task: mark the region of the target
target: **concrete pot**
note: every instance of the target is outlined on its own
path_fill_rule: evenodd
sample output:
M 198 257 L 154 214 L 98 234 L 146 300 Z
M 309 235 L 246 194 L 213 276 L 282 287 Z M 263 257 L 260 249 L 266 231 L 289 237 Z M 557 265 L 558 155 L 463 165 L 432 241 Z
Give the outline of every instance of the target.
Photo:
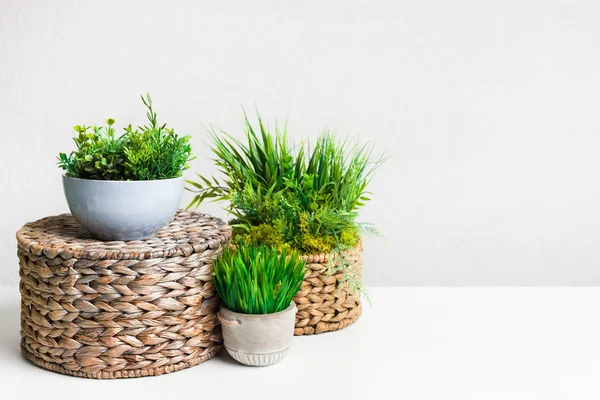
M 294 331 L 295 316 L 297 309 L 293 301 L 287 309 L 277 313 L 269 314 L 243 314 L 231 311 L 222 305 L 218 317 L 222 324 L 224 344 L 228 352 L 236 361 L 249 366 L 267 366 L 275 364 L 282 360 L 287 354 L 292 344 Z
M 151 237 L 171 220 L 179 207 L 184 189 L 184 181 L 183 177 L 162 180 L 142 181 L 109 181 L 80 179 L 63 176 L 63 182 L 64 192 L 71 212 L 81 225 L 89 231 L 95 237 L 102 240 L 117 240 L 121 241 L 147 239 Z

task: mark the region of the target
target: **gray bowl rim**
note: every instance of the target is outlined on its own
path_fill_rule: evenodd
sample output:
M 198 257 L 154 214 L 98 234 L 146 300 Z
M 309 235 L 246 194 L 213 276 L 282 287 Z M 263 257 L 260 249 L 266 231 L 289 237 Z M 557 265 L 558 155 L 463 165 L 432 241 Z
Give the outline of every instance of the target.
M 95 182 L 125 184 L 130 183 L 157 182 L 170 181 L 184 179 L 183 175 L 178 177 L 165 179 L 147 180 L 109 180 L 93 179 L 89 179 L 70 177 L 65 174 L 62 174 L 63 179 L 66 179 L 78 181 Z

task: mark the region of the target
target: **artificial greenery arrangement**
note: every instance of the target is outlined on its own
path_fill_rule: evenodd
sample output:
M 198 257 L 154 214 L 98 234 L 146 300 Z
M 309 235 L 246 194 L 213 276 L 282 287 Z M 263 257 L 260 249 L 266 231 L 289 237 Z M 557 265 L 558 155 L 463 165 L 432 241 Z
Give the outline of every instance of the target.
M 383 159 L 373 157 L 371 145 L 361 146 L 351 140 L 337 141 L 331 132 L 320 134 L 313 148 L 303 144 L 295 148 L 288 139 L 286 130 L 276 126 L 274 132 L 269 129 L 258 115 L 258 130 L 254 128 L 245 114 L 245 141 L 241 141 L 223 132 L 211 131 L 213 145 L 214 161 L 224 176 L 223 181 L 198 175 L 200 181 L 188 181 L 196 195 L 188 207 L 198 207 L 205 199 L 224 200 L 229 202 L 227 209 L 234 217 L 230 224 L 234 227 L 234 243 L 260 243 L 275 247 L 280 251 L 297 250 L 304 254 L 326 254 L 357 246 L 361 233 L 378 234 L 372 225 L 357 222 L 358 210 L 369 198 L 366 188 L 375 170 Z M 353 274 L 346 274 L 349 286 L 355 289 L 360 287 L 360 282 L 349 282 Z
M 74 138 L 77 149 L 69 154 L 59 153 L 59 167 L 65 170 L 68 177 L 97 180 L 154 180 L 175 178 L 181 175 L 183 170 L 189 168 L 188 163 L 192 158 L 191 153 L 190 136 L 179 137 L 173 130 L 157 123 L 157 116 L 152 107 L 152 101 L 150 95 L 146 93 L 146 97 L 141 96 L 143 103 L 147 109 L 148 124 L 134 129 L 131 125 L 125 128 L 125 133 L 119 136 L 115 136 L 114 119 L 108 119 L 105 126 L 86 126 L 78 125 L 73 128 L 78 135 Z
M 263 245 L 243 244 L 233 248 L 225 248 L 222 255 L 214 261 L 214 287 L 229 310 L 246 314 L 269 314 L 282 311 L 289 307 L 293 298 L 300 288 L 304 277 L 305 263 L 297 252 L 284 250 L 281 254 L 277 249 Z

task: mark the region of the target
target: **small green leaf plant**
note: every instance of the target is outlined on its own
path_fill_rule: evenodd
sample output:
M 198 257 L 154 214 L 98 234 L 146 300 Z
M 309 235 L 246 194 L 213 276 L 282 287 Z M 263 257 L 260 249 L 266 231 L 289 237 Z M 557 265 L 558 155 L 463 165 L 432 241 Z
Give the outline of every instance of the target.
M 367 187 L 376 169 L 383 161 L 383 157 L 374 157 L 371 145 L 362 145 L 350 140 L 338 141 L 333 133 L 325 132 L 318 137 L 313 147 L 303 144 L 295 146 L 288 140 L 286 128 L 270 130 L 258 116 L 258 128 L 254 127 L 245 114 L 245 140 L 239 140 L 224 132 L 211 130 L 213 159 L 223 176 L 221 180 L 200 175 L 196 181 L 188 181 L 188 190 L 197 193 L 188 207 L 197 207 L 208 199 L 228 202 L 227 211 L 235 217 L 230 223 L 234 228 L 234 243 L 260 243 L 275 247 L 281 251 L 293 249 L 303 254 L 328 254 L 334 252 L 339 255 L 342 250 L 356 246 L 362 234 L 379 234 L 373 225 L 357 222 L 358 210 L 370 199 Z M 356 267 L 343 262 L 340 268 L 345 272 L 342 282 L 347 282 L 350 290 L 360 290 L 360 282 L 354 279 Z
M 242 314 L 270 314 L 282 311 L 289 307 L 293 298 L 300 289 L 305 275 L 305 264 L 298 252 L 285 250 L 281 252 L 274 248 L 265 245 L 241 244 L 234 248 L 226 247 L 221 256 L 215 259 L 213 277 L 214 287 L 228 309 Z
M 142 101 L 147 110 L 148 125 L 134 128 L 130 125 L 125 128 L 124 134 L 115 136 L 114 119 L 108 119 L 105 126 L 86 126 L 78 125 L 74 127 L 76 134 L 74 138 L 76 149 L 69 154 L 60 153 L 58 159 L 58 166 L 66 171 L 66 176 L 76 178 L 96 180 L 154 180 L 175 178 L 181 176 L 183 171 L 189 168 L 188 162 L 193 159 L 189 136 L 178 136 L 173 129 L 167 128 L 166 124 L 160 125 L 157 121 L 157 113 L 153 110 L 151 96 L 147 94 L 141 97 Z
M 72 177 L 88 179 L 105 180 L 120 180 L 124 173 L 124 160 L 123 147 L 124 137 L 115 137 L 115 132 L 113 127 L 114 119 L 108 119 L 105 126 L 92 126 L 78 125 L 74 127 L 76 135 L 73 139 L 78 149 L 67 156 L 64 152 L 59 154 L 59 166 L 66 171 L 66 175 Z

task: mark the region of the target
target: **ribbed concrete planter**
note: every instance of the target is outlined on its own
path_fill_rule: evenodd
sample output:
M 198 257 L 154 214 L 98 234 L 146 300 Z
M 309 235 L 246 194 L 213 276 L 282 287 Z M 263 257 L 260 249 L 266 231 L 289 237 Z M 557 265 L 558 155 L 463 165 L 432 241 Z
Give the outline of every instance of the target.
M 236 361 L 249 366 L 268 366 L 280 362 L 287 354 L 292 344 L 294 329 L 294 319 L 296 312 L 296 305 L 292 302 L 287 309 L 277 313 L 269 314 L 243 314 L 231 311 L 222 305 L 218 317 L 221 322 L 224 344 L 228 352 Z
M 353 279 L 360 281 L 361 277 L 363 244 L 361 240 L 354 248 L 342 251 L 341 258 L 337 253 L 313 255 L 308 255 L 303 257 L 307 264 L 307 272 L 301 289 L 294 298 L 298 309 L 294 331 L 294 335 L 318 334 L 342 329 L 356 321 L 362 313 L 362 308 L 359 293 L 349 293 L 347 283 L 341 283 L 344 277 L 344 273 L 338 269 L 342 262 L 352 266 L 353 272 Z

